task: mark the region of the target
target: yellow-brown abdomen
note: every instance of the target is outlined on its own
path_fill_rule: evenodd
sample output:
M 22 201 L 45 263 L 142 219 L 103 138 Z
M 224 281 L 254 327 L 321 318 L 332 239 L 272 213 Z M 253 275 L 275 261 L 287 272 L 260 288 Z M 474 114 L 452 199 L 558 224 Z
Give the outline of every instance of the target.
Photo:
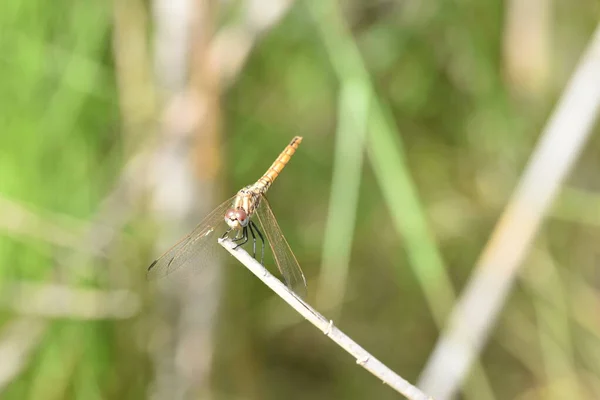
M 302 137 L 296 135 L 292 140 L 286 147 L 273 163 L 262 177 L 257 181 L 256 185 L 262 189 L 262 190 L 266 191 L 278 176 L 281 172 L 297 149 L 302 140 Z

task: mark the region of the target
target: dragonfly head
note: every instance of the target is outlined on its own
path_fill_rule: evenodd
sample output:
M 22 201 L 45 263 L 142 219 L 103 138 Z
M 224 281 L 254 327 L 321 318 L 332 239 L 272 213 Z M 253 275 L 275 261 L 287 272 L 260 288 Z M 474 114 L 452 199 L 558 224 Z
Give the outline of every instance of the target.
M 249 218 L 247 214 L 244 210 L 240 208 L 236 209 L 231 208 L 226 211 L 224 219 L 230 228 L 235 229 L 240 229 L 246 226 L 249 222 Z

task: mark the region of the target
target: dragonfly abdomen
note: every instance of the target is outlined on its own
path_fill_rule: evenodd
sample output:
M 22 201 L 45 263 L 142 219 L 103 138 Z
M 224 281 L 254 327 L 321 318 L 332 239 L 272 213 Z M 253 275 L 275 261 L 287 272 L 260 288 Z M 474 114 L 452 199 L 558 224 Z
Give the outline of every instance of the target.
M 292 140 L 286 148 L 282 152 L 269 168 L 263 176 L 256 182 L 255 187 L 263 193 L 266 191 L 278 176 L 289 161 L 297 149 L 302 141 L 302 137 L 296 135 Z

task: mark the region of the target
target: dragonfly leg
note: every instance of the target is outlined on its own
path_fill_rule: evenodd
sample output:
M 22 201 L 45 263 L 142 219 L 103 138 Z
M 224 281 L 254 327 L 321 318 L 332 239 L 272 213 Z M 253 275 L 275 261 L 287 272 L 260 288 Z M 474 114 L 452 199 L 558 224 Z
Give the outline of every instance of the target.
M 248 226 L 253 239 L 253 258 L 257 259 L 256 258 L 256 237 L 251 223 L 249 223 Z
M 242 231 L 243 232 L 242 237 L 243 241 L 235 246 L 234 249 L 234 250 L 248 242 L 248 237 L 247 226 L 245 226 Z M 233 240 L 236 241 L 238 240 Z
M 221 239 L 224 239 L 232 229 L 233 228 L 229 228 L 221 237 Z
M 262 234 L 256 225 L 253 221 L 250 221 L 250 225 L 254 225 L 253 226 L 262 242 L 261 253 L 261 264 L 264 264 L 265 243 L 265 242 Z
M 234 239 L 231 240 L 234 242 L 238 242 L 243 240 L 246 239 L 246 233 L 244 232 L 245 228 L 241 230 L 238 230 L 236 235 Z

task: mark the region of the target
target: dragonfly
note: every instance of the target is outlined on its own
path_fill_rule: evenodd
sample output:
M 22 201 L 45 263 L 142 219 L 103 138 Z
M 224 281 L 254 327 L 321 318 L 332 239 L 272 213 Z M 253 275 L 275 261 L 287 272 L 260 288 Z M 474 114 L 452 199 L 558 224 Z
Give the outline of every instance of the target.
M 269 243 L 275 262 L 288 287 L 303 297 L 306 293 L 306 280 L 298 262 L 282 232 L 265 195 L 270 187 L 294 154 L 302 141 L 302 137 L 296 135 L 263 175 L 253 184 L 243 187 L 232 197 L 214 209 L 188 234 L 152 263 L 148 268 L 148 278 L 152 279 L 166 276 L 178 270 L 193 268 L 199 269 L 215 260 L 218 256 L 218 251 L 225 251 L 216 246 L 218 237 L 232 239 L 236 244 L 235 249 L 245 244 L 252 238 L 253 255 L 256 260 L 257 237 L 261 243 L 261 264 L 264 264 L 265 240 Z

